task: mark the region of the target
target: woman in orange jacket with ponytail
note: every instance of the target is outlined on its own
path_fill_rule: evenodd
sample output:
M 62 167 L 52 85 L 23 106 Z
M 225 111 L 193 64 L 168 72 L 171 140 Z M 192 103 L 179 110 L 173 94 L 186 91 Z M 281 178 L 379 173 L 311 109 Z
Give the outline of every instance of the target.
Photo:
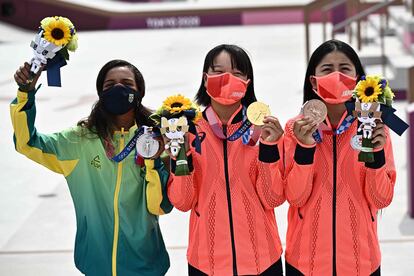
M 324 128 L 318 128 L 322 133 L 319 143 L 315 142 L 313 136 L 319 125 L 309 117 L 298 116 L 287 123 L 285 130 L 285 149 L 286 181 L 285 194 L 290 206 L 289 210 L 286 252 L 286 275 L 380 275 L 381 257 L 377 233 L 377 212 L 391 203 L 396 176 L 392 148 L 388 130 L 380 121 L 373 130 L 374 155 L 375 161 L 371 163 L 358 162 L 358 152 L 351 147 L 350 141 L 357 132 L 358 121 L 348 121 L 345 102 L 352 99 L 349 91 L 353 90 L 358 79 L 365 74 L 358 56 L 350 46 L 338 40 L 329 40 L 315 50 L 309 62 L 304 83 L 304 103 L 312 99 L 320 99 L 326 104 L 328 113 Z

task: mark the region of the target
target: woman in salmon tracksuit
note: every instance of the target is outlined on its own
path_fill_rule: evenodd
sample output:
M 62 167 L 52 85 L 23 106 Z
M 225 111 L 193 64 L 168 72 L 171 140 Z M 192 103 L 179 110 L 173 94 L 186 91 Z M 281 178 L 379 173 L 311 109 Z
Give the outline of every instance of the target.
M 328 127 L 322 128 L 322 142 L 316 144 L 312 135 L 318 127 L 310 118 L 297 117 L 288 122 L 285 129 L 285 140 L 286 182 L 285 193 L 289 204 L 286 255 L 286 275 L 380 275 L 381 256 L 377 234 L 377 212 L 391 203 L 396 176 L 392 149 L 388 129 L 379 121 L 373 133 L 374 153 L 375 162 L 371 163 L 358 162 L 358 151 L 353 150 L 350 144 L 351 139 L 357 132 L 357 120 L 347 125 L 347 114 L 345 104 L 350 98 L 349 90 L 353 90 L 359 77 L 365 74 L 357 54 L 349 45 L 337 40 L 332 40 L 324 43 L 314 52 L 309 62 L 304 84 L 304 102 L 315 98 L 324 101 L 329 112 L 325 122 Z
M 256 101 L 253 84 L 253 72 L 250 60 L 245 51 L 234 45 L 219 45 L 211 50 L 206 56 L 203 71 L 203 79 L 196 97 L 198 103 L 206 107 L 197 128 L 201 143 L 201 155 L 191 147 L 188 157 L 191 174 L 187 176 L 174 176 L 174 161 L 172 161 L 172 180 L 168 189 L 169 199 L 178 210 L 185 211 L 191 210 L 189 243 L 187 255 L 189 266 L 189 275 L 282 275 L 282 264 L 280 260 L 282 249 L 273 209 L 285 202 L 281 170 L 282 151 L 277 148 L 282 146 L 281 140 L 283 130 L 277 119 L 271 116 L 265 117 L 260 136 L 260 144 L 251 146 L 243 143 L 247 136 L 240 131 L 246 122 L 245 109 L 251 103 Z

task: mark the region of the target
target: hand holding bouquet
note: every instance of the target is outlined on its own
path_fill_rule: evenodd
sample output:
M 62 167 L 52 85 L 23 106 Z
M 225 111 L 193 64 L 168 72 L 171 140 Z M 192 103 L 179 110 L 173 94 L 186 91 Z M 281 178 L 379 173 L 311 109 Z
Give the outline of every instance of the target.
M 30 73 L 31 71 L 31 80 L 44 65 L 47 71 L 48 79 L 48 86 L 61 86 L 60 75 L 60 67 L 66 65 L 66 60 L 69 60 L 69 51 L 74 52 L 77 48 L 77 43 L 78 39 L 75 28 L 72 22 L 67 18 L 59 16 L 52 17 L 47 17 L 42 20 L 38 31 L 34 39 L 32 40 L 30 45 L 33 50 L 33 56 L 30 62 L 31 66 Z M 27 82 L 30 83 L 30 78 Z

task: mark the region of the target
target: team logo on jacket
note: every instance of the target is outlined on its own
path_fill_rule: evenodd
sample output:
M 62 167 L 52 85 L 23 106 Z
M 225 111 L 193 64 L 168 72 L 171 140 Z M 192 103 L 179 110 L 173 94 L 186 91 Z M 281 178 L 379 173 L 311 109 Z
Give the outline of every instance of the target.
M 101 169 L 100 158 L 98 154 L 97 156 L 96 156 L 91 160 L 90 164 L 96 168 L 99 169 Z

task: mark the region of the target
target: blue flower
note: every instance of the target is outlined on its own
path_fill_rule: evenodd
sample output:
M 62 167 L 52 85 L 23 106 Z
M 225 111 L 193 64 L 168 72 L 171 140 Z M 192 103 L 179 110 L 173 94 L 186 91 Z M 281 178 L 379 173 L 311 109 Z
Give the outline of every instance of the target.
M 387 83 L 388 82 L 384 79 L 380 79 L 382 80 L 379 82 L 381 84 L 381 88 L 384 89 L 386 87 Z

